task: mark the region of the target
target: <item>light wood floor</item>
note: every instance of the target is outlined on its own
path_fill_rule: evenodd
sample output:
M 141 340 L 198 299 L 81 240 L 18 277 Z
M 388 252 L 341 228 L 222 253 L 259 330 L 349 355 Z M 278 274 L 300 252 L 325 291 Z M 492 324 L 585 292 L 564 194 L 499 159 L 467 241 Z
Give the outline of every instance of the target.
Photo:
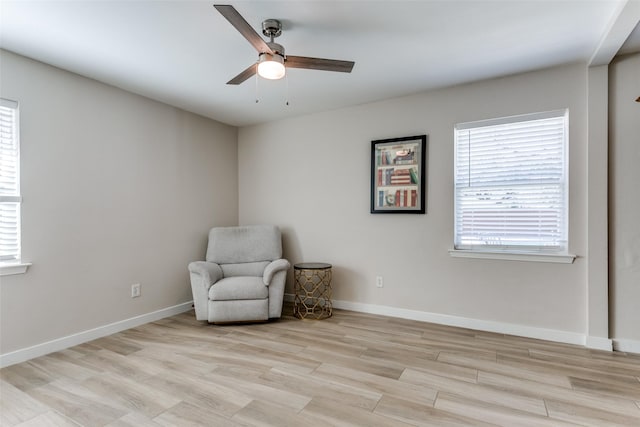
M 0 426 L 296 426 L 456 426 L 460 425 L 545 426 L 549 425 L 640 426 L 640 356 L 593 351 L 581 347 L 337 310 L 332 318 L 320 321 L 303 321 L 287 316 L 276 322 L 250 325 L 216 326 L 196 322 L 191 312 L 162 320 L 0 370 Z

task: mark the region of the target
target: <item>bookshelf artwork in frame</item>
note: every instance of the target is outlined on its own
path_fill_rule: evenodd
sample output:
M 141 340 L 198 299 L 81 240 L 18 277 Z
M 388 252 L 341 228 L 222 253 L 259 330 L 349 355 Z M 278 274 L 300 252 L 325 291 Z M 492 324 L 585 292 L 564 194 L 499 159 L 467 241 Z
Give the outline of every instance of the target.
M 427 144 L 427 135 L 422 135 L 372 141 L 371 150 L 371 213 L 405 213 L 424 214 L 426 210 L 425 189 L 425 163 Z

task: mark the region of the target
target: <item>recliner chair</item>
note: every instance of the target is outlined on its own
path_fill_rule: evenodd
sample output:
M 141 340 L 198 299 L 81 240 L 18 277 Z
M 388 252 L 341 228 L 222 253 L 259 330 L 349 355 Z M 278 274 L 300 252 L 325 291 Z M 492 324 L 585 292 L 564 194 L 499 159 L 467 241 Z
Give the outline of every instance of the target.
M 278 227 L 269 225 L 257 225 L 253 226 L 225 227 L 211 228 L 209 238 L 205 261 L 192 262 L 188 265 L 196 315 L 196 319 L 216 323 L 260 321 L 281 317 L 286 276 L 290 263 L 282 257 L 281 233 Z

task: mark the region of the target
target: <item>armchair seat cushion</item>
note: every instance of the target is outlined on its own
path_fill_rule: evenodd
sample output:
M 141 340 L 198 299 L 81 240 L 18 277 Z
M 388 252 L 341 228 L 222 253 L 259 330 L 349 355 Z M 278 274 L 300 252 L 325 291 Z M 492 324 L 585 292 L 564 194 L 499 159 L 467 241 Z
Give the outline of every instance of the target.
M 234 276 L 221 279 L 210 287 L 208 295 L 209 299 L 218 301 L 225 300 L 244 300 L 267 299 L 269 295 L 269 289 L 264 283 L 262 277 L 240 276 Z

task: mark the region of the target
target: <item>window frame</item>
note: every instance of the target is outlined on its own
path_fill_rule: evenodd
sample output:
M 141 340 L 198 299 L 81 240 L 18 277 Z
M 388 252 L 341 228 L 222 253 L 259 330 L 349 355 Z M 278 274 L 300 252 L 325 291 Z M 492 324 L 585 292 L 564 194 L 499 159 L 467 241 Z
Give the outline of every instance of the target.
M 569 253 L 569 149 L 569 109 L 563 109 L 517 115 L 491 119 L 460 123 L 455 125 L 453 134 L 454 138 L 454 234 L 453 249 L 448 250 L 452 257 L 512 260 L 568 263 L 572 263 L 576 256 Z M 560 184 L 562 188 L 562 203 L 563 227 L 562 232 L 564 244 L 558 248 L 539 245 L 497 245 L 493 244 L 481 245 L 460 245 L 458 233 L 459 197 L 457 184 L 458 170 L 458 138 L 459 132 L 471 129 L 476 129 L 491 126 L 507 125 L 560 117 L 564 119 L 563 138 L 562 180 Z M 524 188 L 527 184 L 510 184 L 514 187 Z
M 12 131 L 16 147 L 15 161 L 16 169 L 15 177 L 16 181 L 16 188 L 14 192 L 0 194 L 0 204 L 17 204 L 16 212 L 17 216 L 16 238 L 17 242 L 17 250 L 14 256 L 10 258 L 0 259 L 0 276 L 24 273 L 31 264 L 22 262 L 22 220 L 21 216 L 22 206 L 22 201 L 20 181 L 21 174 L 20 139 L 20 107 L 18 102 L 4 98 L 0 98 L 0 107 L 14 110 L 14 118 Z

